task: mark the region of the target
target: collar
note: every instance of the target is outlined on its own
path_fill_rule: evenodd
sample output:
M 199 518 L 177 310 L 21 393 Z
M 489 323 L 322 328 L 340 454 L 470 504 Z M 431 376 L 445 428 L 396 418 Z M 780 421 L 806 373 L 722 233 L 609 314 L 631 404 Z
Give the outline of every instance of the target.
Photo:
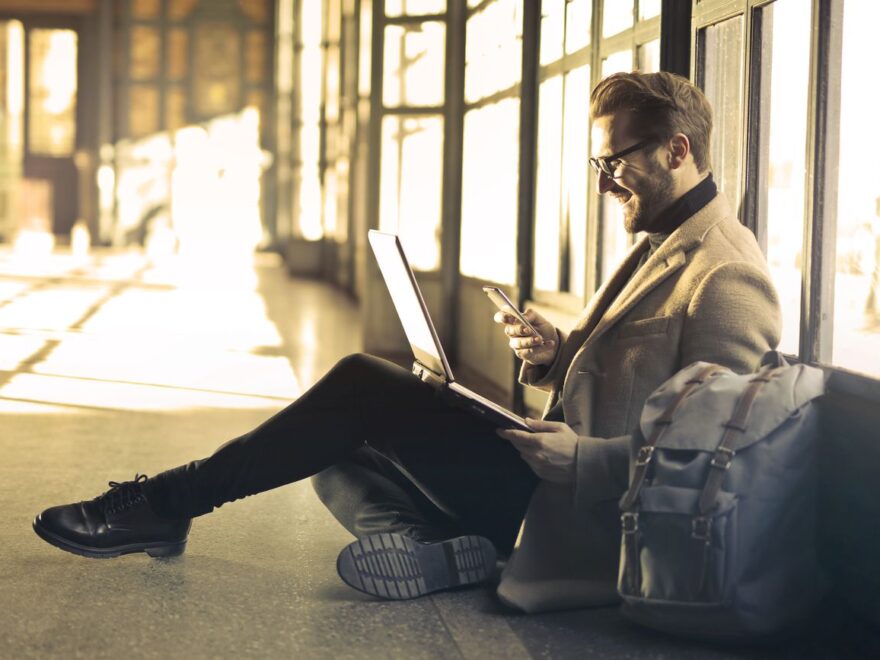
M 659 214 L 647 229 L 649 237 L 653 235 L 660 235 L 655 237 L 660 243 L 686 220 L 705 207 L 708 203 L 714 199 L 717 193 L 717 187 L 710 172 L 707 177 L 682 196 Z

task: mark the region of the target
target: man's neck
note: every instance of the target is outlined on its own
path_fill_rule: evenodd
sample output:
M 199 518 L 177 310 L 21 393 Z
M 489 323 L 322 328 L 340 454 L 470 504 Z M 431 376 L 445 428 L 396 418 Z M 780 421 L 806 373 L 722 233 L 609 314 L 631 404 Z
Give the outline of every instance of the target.
M 707 173 L 703 178 L 698 180 L 696 184 L 681 195 L 655 218 L 645 230 L 650 234 L 658 234 L 667 235 L 671 233 L 686 220 L 707 205 L 717 195 L 717 188 L 712 177 L 711 173 Z

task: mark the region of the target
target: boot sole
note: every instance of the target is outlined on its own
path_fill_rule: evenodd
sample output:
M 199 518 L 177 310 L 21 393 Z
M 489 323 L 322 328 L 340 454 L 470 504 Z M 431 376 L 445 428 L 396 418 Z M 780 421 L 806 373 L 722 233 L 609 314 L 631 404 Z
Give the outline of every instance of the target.
M 384 533 L 367 536 L 352 543 L 342 550 L 337 560 L 337 572 L 343 581 L 356 590 L 385 599 L 406 600 L 419 597 L 437 591 L 486 582 L 495 569 L 496 550 L 489 540 L 479 536 L 464 536 L 433 544 L 422 544 L 400 534 Z
M 179 542 L 162 542 L 129 544 L 104 548 L 85 546 L 59 536 L 41 526 L 38 519 L 34 519 L 33 528 L 38 536 L 48 543 L 62 550 L 85 557 L 102 559 L 117 557 L 121 555 L 143 552 L 154 558 L 167 558 L 181 555 L 184 551 L 187 543 L 186 539 Z

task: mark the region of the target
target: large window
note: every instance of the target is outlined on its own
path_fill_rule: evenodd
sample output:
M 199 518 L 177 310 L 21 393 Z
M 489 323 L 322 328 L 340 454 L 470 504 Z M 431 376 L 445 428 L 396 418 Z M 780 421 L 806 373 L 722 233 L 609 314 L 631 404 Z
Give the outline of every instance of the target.
M 871 128 L 876 111 L 875 86 L 868 83 L 880 62 L 880 52 L 870 46 L 880 14 L 880 4 L 869 2 L 838 2 L 806 3 L 795 0 L 776 0 L 753 8 L 751 2 L 735 3 L 707 0 L 693 4 L 698 50 L 695 71 L 716 113 L 711 156 L 714 174 L 744 223 L 753 228 L 765 253 L 781 301 L 783 316 L 782 350 L 802 360 L 836 366 L 873 377 L 880 376 L 880 162 L 876 159 L 880 138 Z M 752 37 L 746 47 L 744 35 Z
M 379 226 L 382 230 L 398 233 L 414 268 L 425 271 L 438 269 L 440 265 L 440 233 L 443 169 L 443 156 L 446 22 L 429 18 L 433 13 L 445 11 L 445 2 L 400 0 L 384 5 L 388 22 L 384 28 L 383 83 L 383 113 L 381 133 L 380 207 Z
M 840 113 L 840 132 L 836 256 L 834 263 L 834 310 L 832 363 L 880 377 L 880 159 L 880 133 L 876 130 L 877 100 L 876 73 L 880 63 L 880 51 L 876 46 L 876 27 L 880 22 L 880 4 L 873 2 L 846 2 L 844 8 Z M 827 240 L 835 241 L 831 234 Z
M 465 97 L 467 108 L 464 119 L 461 226 L 460 272 L 464 275 L 505 284 L 514 284 L 516 271 L 517 201 L 519 166 L 519 128 L 521 60 L 522 0 L 495 0 L 469 9 L 466 40 Z
M 537 168 L 534 246 L 534 287 L 537 298 L 543 292 L 570 292 L 580 302 L 584 296 L 586 277 L 586 237 L 588 182 L 587 162 L 588 150 L 588 113 L 591 78 L 590 56 L 591 4 L 585 0 L 577 0 L 567 3 L 563 0 L 555 0 L 542 5 L 540 64 L 542 68 L 539 92 Z
M 799 352 L 799 338 L 805 202 L 807 117 L 808 111 L 809 61 L 803 54 L 809 52 L 810 32 L 810 14 L 799 0 L 777 0 L 771 4 L 756 11 L 753 31 L 755 51 L 751 56 L 761 58 L 754 69 L 761 78 L 752 82 L 753 94 L 758 94 L 763 114 L 757 140 L 761 157 L 757 167 L 759 173 L 753 193 L 757 198 L 758 215 L 766 221 L 766 255 L 774 281 L 779 291 L 783 314 L 783 334 L 779 349 L 791 354 Z

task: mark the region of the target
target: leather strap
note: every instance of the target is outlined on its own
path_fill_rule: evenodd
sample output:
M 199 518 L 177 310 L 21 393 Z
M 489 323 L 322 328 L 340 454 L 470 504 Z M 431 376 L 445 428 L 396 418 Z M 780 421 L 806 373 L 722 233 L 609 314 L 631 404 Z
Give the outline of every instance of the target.
M 654 451 L 657 442 L 672 422 L 674 413 L 685 398 L 696 388 L 704 383 L 707 378 L 729 370 L 719 365 L 712 364 L 701 369 L 695 377 L 687 381 L 685 385 L 668 406 L 661 416 L 655 421 L 651 435 L 637 453 L 635 464 L 635 469 L 631 483 L 621 502 L 621 510 L 626 511 L 631 509 L 636 500 L 643 485 Z
M 756 397 L 765 384 L 782 371 L 779 369 L 765 368 L 749 381 L 749 385 L 738 401 L 731 419 L 724 425 L 725 429 L 720 442 L 710 461 L 709 473 L 699 500 L 699 516 L 704 516 L 715 507 L 718 494 L 721 489 L 726 471 L 728 470 L 736 453 L 733 447 L 736 439 L 746 432 L 750 414 Z

